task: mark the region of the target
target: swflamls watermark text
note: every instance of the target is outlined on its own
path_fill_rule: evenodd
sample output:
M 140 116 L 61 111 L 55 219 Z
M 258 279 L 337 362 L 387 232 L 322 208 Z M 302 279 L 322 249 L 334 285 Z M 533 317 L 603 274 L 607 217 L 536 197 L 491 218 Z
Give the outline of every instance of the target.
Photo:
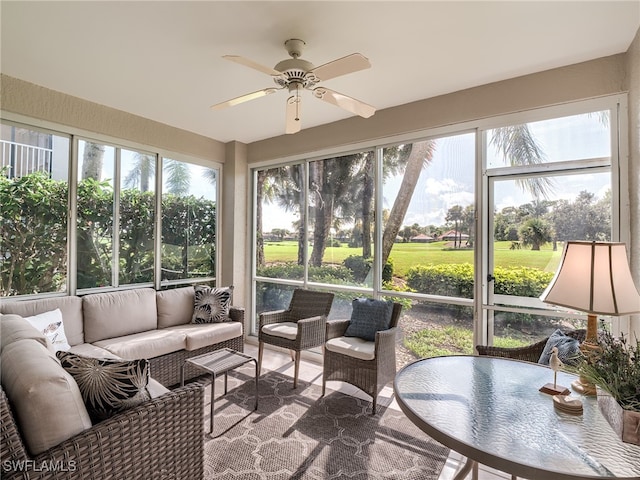
M 28 459 L 29 460 L 7 460 L 2 462 L 2 471 L 5 472 L 17 471 L 26 472 L 76 472 L 76 462 L 72 460 L 65 461 L 61 460 L 55 461 L 36 461 Z

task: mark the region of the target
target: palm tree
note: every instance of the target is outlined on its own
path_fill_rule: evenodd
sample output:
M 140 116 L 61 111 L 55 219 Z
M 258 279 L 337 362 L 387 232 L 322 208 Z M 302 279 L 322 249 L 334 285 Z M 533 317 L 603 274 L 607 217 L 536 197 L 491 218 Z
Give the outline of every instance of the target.
M 90 142 L 85 142 L 82 166 L 81 178 L 82 180 L 90 178 L 94 179 L 98 181 L 101 180 L 103 161 L 106 146 Z

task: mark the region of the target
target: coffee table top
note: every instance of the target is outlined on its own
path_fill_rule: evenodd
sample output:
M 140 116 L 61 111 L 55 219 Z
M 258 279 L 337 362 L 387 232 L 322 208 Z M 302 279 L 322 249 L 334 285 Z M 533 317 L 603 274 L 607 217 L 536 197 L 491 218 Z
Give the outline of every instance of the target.
M 251 361 L 255 361 L 254 357 L 248 355 L 228 348 L 224 348 L 218 350 L 189 358 L 185 360 L 186 363 L 190 363 L 215 374 L 222 373 L 242 365 Z
M 537 390 L 546 383 L 553 383 L 553 371 L 545 366 L 501 358 L 478 356 L 450 356 L 420 360 L 403 368 L 397 375 L 394 384 L 397 401 L 404 413 L 418 426 L 433 438 L 465 456 L 485 465 L 522 477 L 532 479 L 567 479 L 616 478 L 638 479 L 640 475 L 640 447 L 621 442 L 599 410 L 596 399 L 571 392 L 583 401 L 584 415 L 576 416 L 560 412 L 554 408 L 552 397 Z M 557 384 L 569 387 L 575 376 L 558 371 Z

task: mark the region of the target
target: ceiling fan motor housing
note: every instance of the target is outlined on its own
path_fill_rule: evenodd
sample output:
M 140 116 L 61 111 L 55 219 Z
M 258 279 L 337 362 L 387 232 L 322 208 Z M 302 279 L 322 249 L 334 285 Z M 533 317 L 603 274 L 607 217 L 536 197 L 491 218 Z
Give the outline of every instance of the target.
M 314 65 L 309 61 L 298 58 L 291 58 L 280 62 L 273 68 L 282 73 L 282 75 L 274 78 L 275 83 L 281 87 L 287 87 L 293 83 L 299 83 L 304 88 L 311 88 L 320 81 L 312 74 L 307 73 L 314 68 Z

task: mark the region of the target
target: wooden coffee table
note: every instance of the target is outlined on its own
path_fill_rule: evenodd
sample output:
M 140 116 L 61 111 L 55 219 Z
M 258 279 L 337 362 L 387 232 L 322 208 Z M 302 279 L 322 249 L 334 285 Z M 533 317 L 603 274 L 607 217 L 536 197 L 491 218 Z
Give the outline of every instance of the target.
M 254 410 L 258 409 L 258 364 L 255 358 L 228 348 L 224 348 L 216 351 L 189 358 L 185 361 L 181 369 L 181 385 L 184 385 L 184 370 L 187 364 L 191 365 L 211 374 L 212 378 L 211 387 L 211 406 L 210 429 L 210 434 L 213 434 L 214 408 L 215 382 L 216 376 L 224 373 L 224 393 L 226 396 L 227 390 L 227 373 L 231 370 L 250 362 L 254 362 L 255 366 L 255 401 Z

